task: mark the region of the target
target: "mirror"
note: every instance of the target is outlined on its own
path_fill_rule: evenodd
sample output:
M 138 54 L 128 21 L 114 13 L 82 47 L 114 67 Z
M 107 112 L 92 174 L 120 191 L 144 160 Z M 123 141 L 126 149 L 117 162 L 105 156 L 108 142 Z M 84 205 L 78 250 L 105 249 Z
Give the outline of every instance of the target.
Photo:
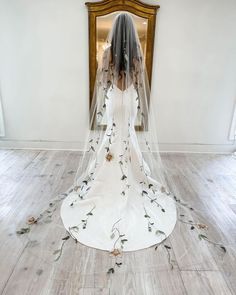
M 118 14 L 123 11 L 115 11 L 117 12 L 110 13 L 106 15 L 97 17 L 96 20 L 96 66 L 100 63 L 102 59 L 103 53 L 106 47 L 106 39 L 109 32 L 112 26 L 113 21 L 117 14 Z M 142 17 L 131 14 L 133 18 L 135 25 L 137 29 L 140 42 L 143 52 L 144 56 L 144 60 L 146 60 L 147 37 L 147 19 Z M 135 127 L 135 128 L 139 130 L 142 126 L 140 119 L 136 118 Z M 105 127 L 106 125 L 106 118 L 104 118 L 103 123 Z
M 151 88 L 152 67 L 154 39 L 155 33 L 156 13 L 159 6 L 157 5 L 149 5 L 136 0 L 104 0 L 97 2 L 87 2 L 84 4 L 88 7 L 89 35 L 89 79 L 90 83 L 89 87 L 90 105 L 92 100 L 93 94 L 95 77 L 96 73 L 97 65 L 101 58 L 104 47 L 104 42 L 112 25 L 112 21 L 117 14 L 123 11 L 127 11 L 131 13 L 134 19 L 134 21 L 137 27 L 138 33 L 143 51 L 146 65 L 150 88 Z

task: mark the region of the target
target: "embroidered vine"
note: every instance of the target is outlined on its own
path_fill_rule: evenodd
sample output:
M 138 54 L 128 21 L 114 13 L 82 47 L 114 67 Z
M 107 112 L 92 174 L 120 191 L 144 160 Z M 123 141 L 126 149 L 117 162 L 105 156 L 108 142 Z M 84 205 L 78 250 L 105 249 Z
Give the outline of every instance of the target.
M 86 229 L 88 222 L 89 219 L 92 215 L 93 217 L 93 212 L 96 207 L 95 204 L 92 209 L 87 213 L 86 212 L 86 217 L 82 219 L 81 218 L 81 223 L 80 223 L 77 225 L 69 227 L 68 230 L 70 234 L 72 237 L 73 238 L 77 241 L 77 240 L 74 235 L 73 232 L 78 233 L 80 229 L 80 226 L 82 226 L 82 229 Z
M 113 239 L 115 239 L 112 250 L 110 252 L 111 256 L 116 259 L 115 260 L 113 264 L 113 266 L 108 269 L 107 274 L 113 274 L 115 271 L 115 267 L 120 267 L 122 264 L 121 260 L 124 247 L 125 244 L 128 240 L 125 234 L 121 234 L 121 233 L 117 225 L 121 220 L 121 218 L 118 220 L 112 225 L 111 234 L 110 238 Z
M 180 218 L 178 218 L 178 221 L 182 222 L 181 223 L 190 225 L 190 230 L 194 231 L 197 227 L 198 230 L 200 230 L 200 234 L 198 231 L 198 237 L 200 240 L 204 240 L 209 243 L 217 247 L 222 251 L 225 253 L 227 252 L 226 248 L 223 244 L 215 242 L 210 239 L 206 236 L 205 231 L 208 230 L 208 226 L 205 224 L 201 223 L 197 223 L 191 220 L 183 220 L 182 218 L 186 216 L 184 214 L 180 214 Z M 204 229 L 204 233 L 202 232 Z
M 147 227 L 149 232 L 152 232 L 155 227 L 154 221 L 153 223 L 151 220 L 150 214 L 148 214 L 147 210 L 143 204 L 144 212 L 145 213 L 144 216 L 148 221 L 148 225 Z M 156 235 L 160 234 L 165 236 L 166 239 L 166 235 L 165 232 L 158 229 L 156 229 L 155 232 Z
M 153 184 L 150 184 L 150 182 L 147 186 L 147 183 L 145 181 L 141 181 L 140 183 L 142 186 L 142 190 L 141 195 L 147 197 L 150 201 L 150 203 L 154 203 L 158 206 L 156 207 L 160 207 L 162 212 L 165 212 L 165 210 L 163 206 L 157 201 L 157 199 L 156 192 L 158 191 L 153 189 Z M 151 197 L 148 191 L 149 190 L 151 190 L 154 196 L 155 197 Z
M 129 140 L 125 140 L 123 141 L 124 145 L 124 149 L 123 153 L 119 155 L 119 164 L 121 172 L 121 181 L 124 181 L 124 184 L 123 189 L 121 193 L 121 195 L 125 196 L 126 194 L 126 189 L 127 191 L 130 187 L 130 183 L 129 185 L 128 180 L 127 174 L 128 173 L 124 172 L 125 167 L 124 163 L 126 163 L 126 167 L 127 169 L 128 158 L 127 153 L 129 153 Z M 124 158 L 125 156 L 125 160 Z

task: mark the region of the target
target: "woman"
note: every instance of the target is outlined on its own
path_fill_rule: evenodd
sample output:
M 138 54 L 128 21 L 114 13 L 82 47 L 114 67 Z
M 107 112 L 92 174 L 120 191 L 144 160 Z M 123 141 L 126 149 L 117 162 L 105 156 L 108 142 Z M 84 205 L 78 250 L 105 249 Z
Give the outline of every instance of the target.
M 150 98 L 149 88 L 141 45 L 130 13 L 120 13 L 115 19 L 107 40 L 102 62 L 98 67 L 93 99 L 90 112 L 90 130 L 86 144 L 85 152 L 76 176 L 73 188 L 63 202 L 61 208 L 61 217 L 65 227 L 74 239 L 88 246 L 113 252 L 130 251 L 146 248 L 161 242 L 173 231 L 176 221 L 176 205 L 165 182 L 165 178 L 161 163 L 156 136 L 156 125 L 154 109 L 154 103 Z

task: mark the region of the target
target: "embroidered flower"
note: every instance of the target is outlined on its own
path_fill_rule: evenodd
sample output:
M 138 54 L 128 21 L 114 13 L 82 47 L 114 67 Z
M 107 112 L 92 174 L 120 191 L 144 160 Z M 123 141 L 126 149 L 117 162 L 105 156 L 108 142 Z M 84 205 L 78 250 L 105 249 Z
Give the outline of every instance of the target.
M 72 189 L 75 191 L 79 191 L 81 187 L 80 186 L 76 186 Z
M 204 224 L 198 223 L 197 226 L 199 229 L 208 229 L 208 226 Z
M 37 219 L 33 218 L 35 217 L 30 217 L 27 222 L 28 224 L 32 224 L 37 223 Z
M 115 249 L 109 253 L 113 255 L 116 256 L 117 256 L 121 254 L 121 251 L 118 249 Z
M 107 161 L 111 161 L 113 159 L 113 155 L 111 153 L 107 153 L 106 158 Z

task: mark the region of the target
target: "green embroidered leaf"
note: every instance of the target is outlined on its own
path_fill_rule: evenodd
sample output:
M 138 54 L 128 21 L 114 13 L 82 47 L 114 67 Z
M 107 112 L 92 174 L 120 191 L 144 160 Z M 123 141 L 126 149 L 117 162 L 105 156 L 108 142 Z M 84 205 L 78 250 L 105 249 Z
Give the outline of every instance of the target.
M 121 179 L 122 180 L 124 180 L 128 177 L 125 175 L 123 175 Z
M 113 273 L 112 274 L 115 272 L 114 268 L 109 268 L 111 269 L 108 269 L 107 273 L 109 274 Z
M 167 249 L 171 249 L 171 247 L 167 245 L 165 245 L 163 246 Z
M 19 230 L 15 232 L 20 235 L 30 232 L 28 231 L 30 231 L 30 227 L 26 227 L 28 228 L 22 228 Z
M 199 234 L 198 236 L 200 240 L 204 239 L 208 239 L 206 238 L 208 237 L 202 234 Z
M 225 247 L 221 245 L 220 247 L 224 252 L 225 254 L 227 252 Z
M 160 230 L 156 230 L 156 234 L 161 234 L 165 235 L 165 232 L 164 232 Z
M 123 244 L 127 241 L 129 240 L 126 239 L 122 239 L 121 242 Z
M 61 239 L 63 240 L 67 240 L 71 237 L 69 235 L 63 238 Z

